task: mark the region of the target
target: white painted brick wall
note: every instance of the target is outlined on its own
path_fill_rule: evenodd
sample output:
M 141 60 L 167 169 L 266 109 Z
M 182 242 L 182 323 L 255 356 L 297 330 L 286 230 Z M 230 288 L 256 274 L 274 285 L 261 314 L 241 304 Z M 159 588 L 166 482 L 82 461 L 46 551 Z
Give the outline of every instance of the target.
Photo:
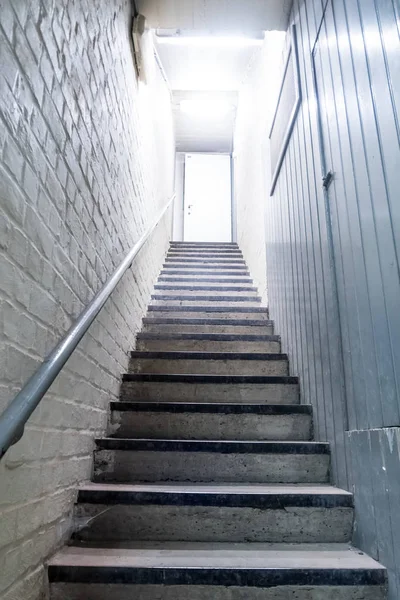
M 234 184 L 237 219 L 237 240 L 264 302 L 267 302 L 266 258 L 265 241 L 265 206 L 270 200 L 270 161 L 268 139 L 270 124 L 273 116 L 278 80 L 278 73 L 283 42 L 283 36 L 279 37 L 273 32 L 267 34 L 266 40 L 260 52 L 256 54 L 249 68 L 246 79 L 239 93 L 239 103 L 234 138 Z
M 154 60 L 149 35 L 144 36 L 146 83 L 136 81 L 130 42 L 130 2 L 126 0 L 79 0 L 32 0 L 28 2 L 0 1 L 0 296 L 0 411 L 5 407 L 160 210 L 173 190 L 174 144 L 169 94 Z M 171 229 L 170 215 L 166 216 L 61 374 L 30 419 L 23 439 L 7 453 L 0 466 L 0 598 L 36 600 L 44 589 L 43 561 L 69 535 L 71 509 L 79 482 L 91 477 L 93 438 L 105 430 L 109 402 L 118 398 L 120 375 L 127 367 L 127 353 L 132 347 L 167 245 Z

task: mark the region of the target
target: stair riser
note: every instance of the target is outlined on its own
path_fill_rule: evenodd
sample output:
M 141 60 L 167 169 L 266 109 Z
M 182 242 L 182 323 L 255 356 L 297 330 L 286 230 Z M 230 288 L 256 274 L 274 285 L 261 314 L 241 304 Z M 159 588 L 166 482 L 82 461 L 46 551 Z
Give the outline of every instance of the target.
M 183 301 L 190 300 L 196 300 L 200 299 L 206 302 L 214 302 L 224 299 L 228 302 L 237 301 L 247 301 L 251 302 L 256 301 L 259 299 L 257 291 L 248 290 L 238 291 L 219 291 L 218 289 L 212 290 L 197 290 L 193 289 L 179 290 L 171 288 L 166 290 L 156 290 L 154 294 L 152 294 L 152 300 L 174 300 L 178 299 Z
M 160 275 L 157 282 L 164 283 L 196 284 L 208 284 L 206 283 L 215 284 L 239 284 L 254 285 L 252 279 L 245 276 L 239 277 L 218 275 L 220 276 L 209 275 L 209 276 L 200 275 L 194 276 L 189 274 L 187 275 Z
M 215 259 L 219 260 L 220 259 L 224 260 L 228 259 L 237 260 L 243 260 L 243 254 L 239 251 L 231 251 L 233 250 L 221 251 L 219 250 L 203 251 L 185 250 L 183 251 L 169 251 L 165 258 L 170 259 L 175 259 L 179 260 L 184 259 Z
M 280 342 L 269 342 L 263 341 L 259 342 L 237 341 L 222 341 L 200 340 L 191 340 L 189 339 L 179 340 L 157 339 L 138 340 L 137 345 L 137 350 L 144 351 L 197 351 L 220 352 L 253 352 L 276 353 L 280 353 Z
M 242 375 L 253 375 L 288 376 L 288 360 L 282 360 L 271 361 L 261 360 L 225 360 L 169 359 L 149 359 L 135 358 L 130 360 L 129 371 L 133 373 L 161 373 L 166 374 L 170 373 L 183 374 L 235 375 L 239 373 Z
M 248 587 L 180 585 L 151 585 L 105 584 L 97 583 L 97 579 L 93 577 L 93 583 L 51 583 L 51 600 L 171 600 L 310 600 L 385 600 L 386 594 L 384 586 L 275 586 L 266 588 Z
M 189 309 L 193 307 L 202 307 L 206 304 L 210 307 L 226 307 L 229 312 L 229 319 L 231 315 L 230 311 L 238 307 L 245 308 L 255 308 L 259 306 L 260 300 L 256 297 L 250 301 L 240 298 L 236 300 L 225 300 L 226 296 L 222 296 L 211 300 L 209 296 L 207 296 L 207 300 L 201 299 L 175 299 L 175 298 L 166 300 L 156 299 L 152 299 L 151 305 L 158 307 L 183 307 Z
M 260 326 L 216 325 L 212 324 L 208 325 L 200 325 L 192 324 L 188 325 L 184 324 L 149 324 L 147 323 L 143 325 L 142 331 L 145 332 L 162 334 L 173 333 L 219 333 L 249 335 L 273 335 L 273 326 Z
M 243 283 L 205 282 L 165 282 L 161 281 L 155 285 L 156 293 L 169 293 L 172 291 L 175 293 L 181 293 L 185 294 L 188 292 L 196 293 L 201 292 L 208 292 L 212 293 L 216 292 L 220 293 L 235 292 L 246 292 L 249 294 L 257 294 L 256 288 L 250 283 L 245 282 Z
M 215 277 L 249 277 L 251 273 L 246 269 L 241 267 L 230 270 L 226 268 L 221 269 L 217 269 L 210 267 L 202 268 L 188 267 L 186 266 L 182 268 L 177 268 L 171 267 L 165 268 L 160 272 L 160 276 L 175 276 L 194 277 L 198 276 Z
M 353 508 L 344 508 L 286 507 L 282 509 L 258 509 L 250 507 L 198 506 L 182 505 L 178 506 L 158 505 L 136 505 L 79 504 L 76 510 L 75 523 L 85 523 L 89 521 L 89 525 L 76 533 L 77 539 L 94 542 L 151 541 L 243 542 L 315 543 L 346 542 L 350 540 L 353 518 Z
M 133 382 L 122 382 L 120 396 L 122 401 L 131 401 L 147 399 L 161 401 L 172 400 L 176 401 L 239 402 L 256 402 L 268 404 L 299 404 L 299 390 L 297 384 L 232 384 L 198 383 L 158 382 L 137 381 Z
M 177 482 L 240 483 L 327 483 L 329 476 L 329 454 L 281 454 L 275 453 L 255 454 L 204 452 L 163 452 L 119 450 L 96 450 L 95 455 L 95 465 L 94 480 L 104 482 L 162 482 L 173 481 Z
M 311 439 L 312 420 L 310 414 L 258 415 L 248 414 L 172 413 L 112 411 L 111 430 L 113 437 L 126 438 L 168 439 L 207 440 L 245 440 L 307 441 Z
M 177 318 L 181 319 L 188 318 L 225 320 L 229 321 L 233 319 L 242 320 L 262 320 L 269 321 L 268 313 L 265 309 L 263 312 L 235 312 L 235 309 L 224 311 L 198 310 L 194 311 L 189 309 L 183 310 L 171 306 L 172 310 L 165 310 L 161 307 L 156 307 L 161 310 L 149 310 L 146 316 L 149 318 Z
M 196 269 L 212 269 L 216 270 L 225 269 L 239 269 L 246 270 L 247 268 L 245 262 L 240 260 L 204 259 L 183 259 L 179 260 L 173 259 L 166 259 L 163 268 L 179 269 L 184 268 L 193 270 Z

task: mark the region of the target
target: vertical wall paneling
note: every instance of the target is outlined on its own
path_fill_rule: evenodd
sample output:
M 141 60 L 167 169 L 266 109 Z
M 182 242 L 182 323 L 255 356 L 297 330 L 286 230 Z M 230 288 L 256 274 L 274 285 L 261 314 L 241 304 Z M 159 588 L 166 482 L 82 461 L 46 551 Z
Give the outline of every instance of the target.
M 400 518 L 398 508 L 400 501 L 400 394 L 400 277 L 399 273 L 400 219 L 399 185 L 400 181 L 400 10 L 398 0 L 294 0 L 291 23 L 295 24 L 297 33 L 302 100 L 273 196 L 267 202 L 266 231 L 270 313 L 282 338 L 283 350 L 290 354 L 292 373 L 300 375 L 303 401 L 314 406 L 314 425 L 317 439 L 330 441 L 332 446 L 332 474 L 334 482 L 354 491 L 356 511 L 354 542 L 388 567 L 390 600 L 398 600 L 400 591 Z M 335 178 L 326 192 L 322 185 L 322 177 L 330 169 Z

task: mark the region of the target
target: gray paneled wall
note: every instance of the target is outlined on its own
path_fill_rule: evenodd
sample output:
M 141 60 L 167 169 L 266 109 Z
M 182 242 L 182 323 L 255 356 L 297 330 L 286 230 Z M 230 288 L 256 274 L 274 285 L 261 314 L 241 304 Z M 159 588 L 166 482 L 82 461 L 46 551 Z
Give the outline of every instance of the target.
M 303 100 L 274 194 L 267 202 L 267 256 L 271 315 L 290 355 L 293 373 L 301 375 L 303 401 L 314 404 L 316 436 L 333 442 L 333 476 L 336 483 L 354 490 L 357 510 L 354 540 L 389 568 L 391 600 L 400 598 L 400 471 L 399 446 L 400 394 L 400 284 L 399 269 L 400 235 L 400 156 L 399 133 L 400 83 L 399 0 L 294 0 L 293 21 L 297 27 Z M 328 169 L 334 172 L 334 180 L 325 195 L 321 177 Z

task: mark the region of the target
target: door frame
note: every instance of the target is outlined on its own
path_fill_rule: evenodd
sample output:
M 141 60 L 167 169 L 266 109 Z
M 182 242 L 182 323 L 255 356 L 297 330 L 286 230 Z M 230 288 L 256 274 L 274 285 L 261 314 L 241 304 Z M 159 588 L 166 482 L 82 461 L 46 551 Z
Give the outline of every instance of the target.
M 202 155 L 229 156 L 230 158 L 230 173 L 231 195 L 231 241 L 235 242 L 237 238 L 236 217 L 236 210 L 234 190 L 234 155 L 229 152 L 199 152 L 197 151 L 193 152 L 185 151 L 184 154 L 183 168 L 182 195 L 182 209 L 183 213 L 182 228 L 182 241 L 185 237 L 185 191 L 186 169 L 186 157 L 189 155 Z

